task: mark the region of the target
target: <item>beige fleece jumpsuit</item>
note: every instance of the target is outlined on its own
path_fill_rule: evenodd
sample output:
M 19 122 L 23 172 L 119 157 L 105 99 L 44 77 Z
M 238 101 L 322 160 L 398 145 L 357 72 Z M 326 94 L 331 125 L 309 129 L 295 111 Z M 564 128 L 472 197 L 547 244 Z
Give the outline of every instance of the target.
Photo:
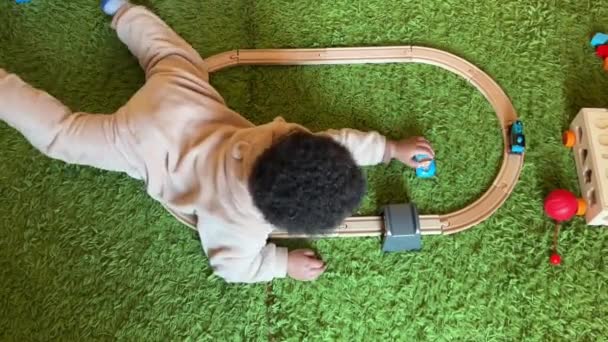
M 112 24 L 121 40 L 138 59 L 146 75 L 146 83 L 129 101 L 114 114 L 73 113 L 63 104 L 45 92 L 33 88 L 14 75 L 0 68 L 0 119 L 19 131 L 36 148 L 50 157 L 70 163 L 90 166 L 112 171 L 124 172 L 145 182 L 148 194 L 161 203 L 179 220 L 198 229 L 203 248 L 215 273 L 230 282 L 260 282 L 286 276 L 287 250 L 266 241 L 273 230 L 254 205 L 248 190 L 247 181 L 252 164 L 260 153 L 271 145 L 274 139 L 291 130 L 304 128 L 278 118 L 268 124 L 256 126 L 226 106 L 221 96 L 210 84 L 205 62 L 196 51 L 155 15 L 143 7 L 127 5 L 114 16 Z M 382 163 L 386 142 L 385 137 L 375 132 L 366 133 L 350 129 L 343 129 L 316 133 L 329 135 L 348 148 L 361 166 Z

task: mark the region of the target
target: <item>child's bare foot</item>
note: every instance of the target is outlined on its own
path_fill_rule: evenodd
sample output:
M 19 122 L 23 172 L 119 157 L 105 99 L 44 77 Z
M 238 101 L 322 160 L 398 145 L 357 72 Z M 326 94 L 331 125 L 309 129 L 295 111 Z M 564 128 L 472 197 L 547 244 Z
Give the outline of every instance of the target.
M 100 4 L 102 11 L 108 15 L 109 15 L 113 16 L 122 6 L 128 3 L 128 1 L 126 0 L 101 0 L 101 4 Z

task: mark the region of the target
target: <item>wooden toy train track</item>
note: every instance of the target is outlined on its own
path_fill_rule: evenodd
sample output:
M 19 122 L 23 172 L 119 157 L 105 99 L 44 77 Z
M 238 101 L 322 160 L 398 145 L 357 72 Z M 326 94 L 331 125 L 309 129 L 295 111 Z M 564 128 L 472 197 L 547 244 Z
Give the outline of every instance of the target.
M 488 190 L 472 204 L 458 211 L 443 215 L 420 215 L 420 231 L 421 235 L 453 234 L 467 229 L 483 221 L 490 216 L 502 205 L 513 190 L 518 179 L 523 165 L 524 155 L 509 153 L 510 137 L 510 126 L 518 120 L 516 112 L 509 98 L 493 79 L 474 65 L 463 59 L 452 54 L 436 49 L 414 46 L 391 46 L 385 47 L 302 49 L 280 49 L 236 50 L 215 55 L 207 58 L 206 62 L 211 73 L 230 67 L 242 65 L 302 65 L 388 63 L 423 63 L 437 66 L 452 72 L 466 79 L 484 95 L 495 111 L 502 129 L 504 145 L 504 154 L 501 168 L 495 180 Z M 360 216 L 346 219 L 343 224 L 335 229 L 333 233 L 324 236 L 350 237 L 373 236 L 380 236 L 384 234 L 384 218 L 380 216 Z M 274 232 L 270 238 L 293 238 L 298 237 L 309 238 L 312 236 L 295 236 L 280 232 Z

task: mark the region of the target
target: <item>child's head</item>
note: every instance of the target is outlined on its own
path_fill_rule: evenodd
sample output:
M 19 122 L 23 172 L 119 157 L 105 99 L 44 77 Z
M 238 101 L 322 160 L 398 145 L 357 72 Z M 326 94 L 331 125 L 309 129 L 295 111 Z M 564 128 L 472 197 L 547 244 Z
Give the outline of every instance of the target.
M 282 137 L 268 148 L 257 158 L 252 171 L 249 183 L 254 202 L 267 221 L 280 229 L 284 229 L 291 233 L 320 233 L 337 226 L 358 207 L 365 192 L 365 177 L 347 149 L 329 137 L 317 135 L 302 131 L 296 131 Z

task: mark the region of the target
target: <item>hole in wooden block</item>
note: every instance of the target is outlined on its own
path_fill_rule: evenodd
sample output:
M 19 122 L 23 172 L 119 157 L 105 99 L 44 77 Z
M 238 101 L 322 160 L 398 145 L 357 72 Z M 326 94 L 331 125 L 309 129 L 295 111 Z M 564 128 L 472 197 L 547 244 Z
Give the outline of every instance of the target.
M 585 165 L 588 154 L 588 150 L 586 149 L 580 149 L 580 154 L 581 164 L 584 165 Z
M 603 129 L 608 128 L 608 119 L 601 119 L 596 121 L 595 126 L 600 129 Z
M 582 141 L 583 136 L 583 132 L 582 127 L 578 126 L 576 129 L 577 135 L 577 143 L 581 143 Z
M 591 183 L 592 171 L 591 169 L 587 169 L 584 173 L 584 178 L 586 184 Z
M 601 145 L 608 146 L 608 134 L 604 134 L 599 136 L 599 142 Z
M 587 199 L 589 203 L 590 206 L 594 206 L 596 203 L 596 194 L 594 189 L 590 189 L 587 194 Z

